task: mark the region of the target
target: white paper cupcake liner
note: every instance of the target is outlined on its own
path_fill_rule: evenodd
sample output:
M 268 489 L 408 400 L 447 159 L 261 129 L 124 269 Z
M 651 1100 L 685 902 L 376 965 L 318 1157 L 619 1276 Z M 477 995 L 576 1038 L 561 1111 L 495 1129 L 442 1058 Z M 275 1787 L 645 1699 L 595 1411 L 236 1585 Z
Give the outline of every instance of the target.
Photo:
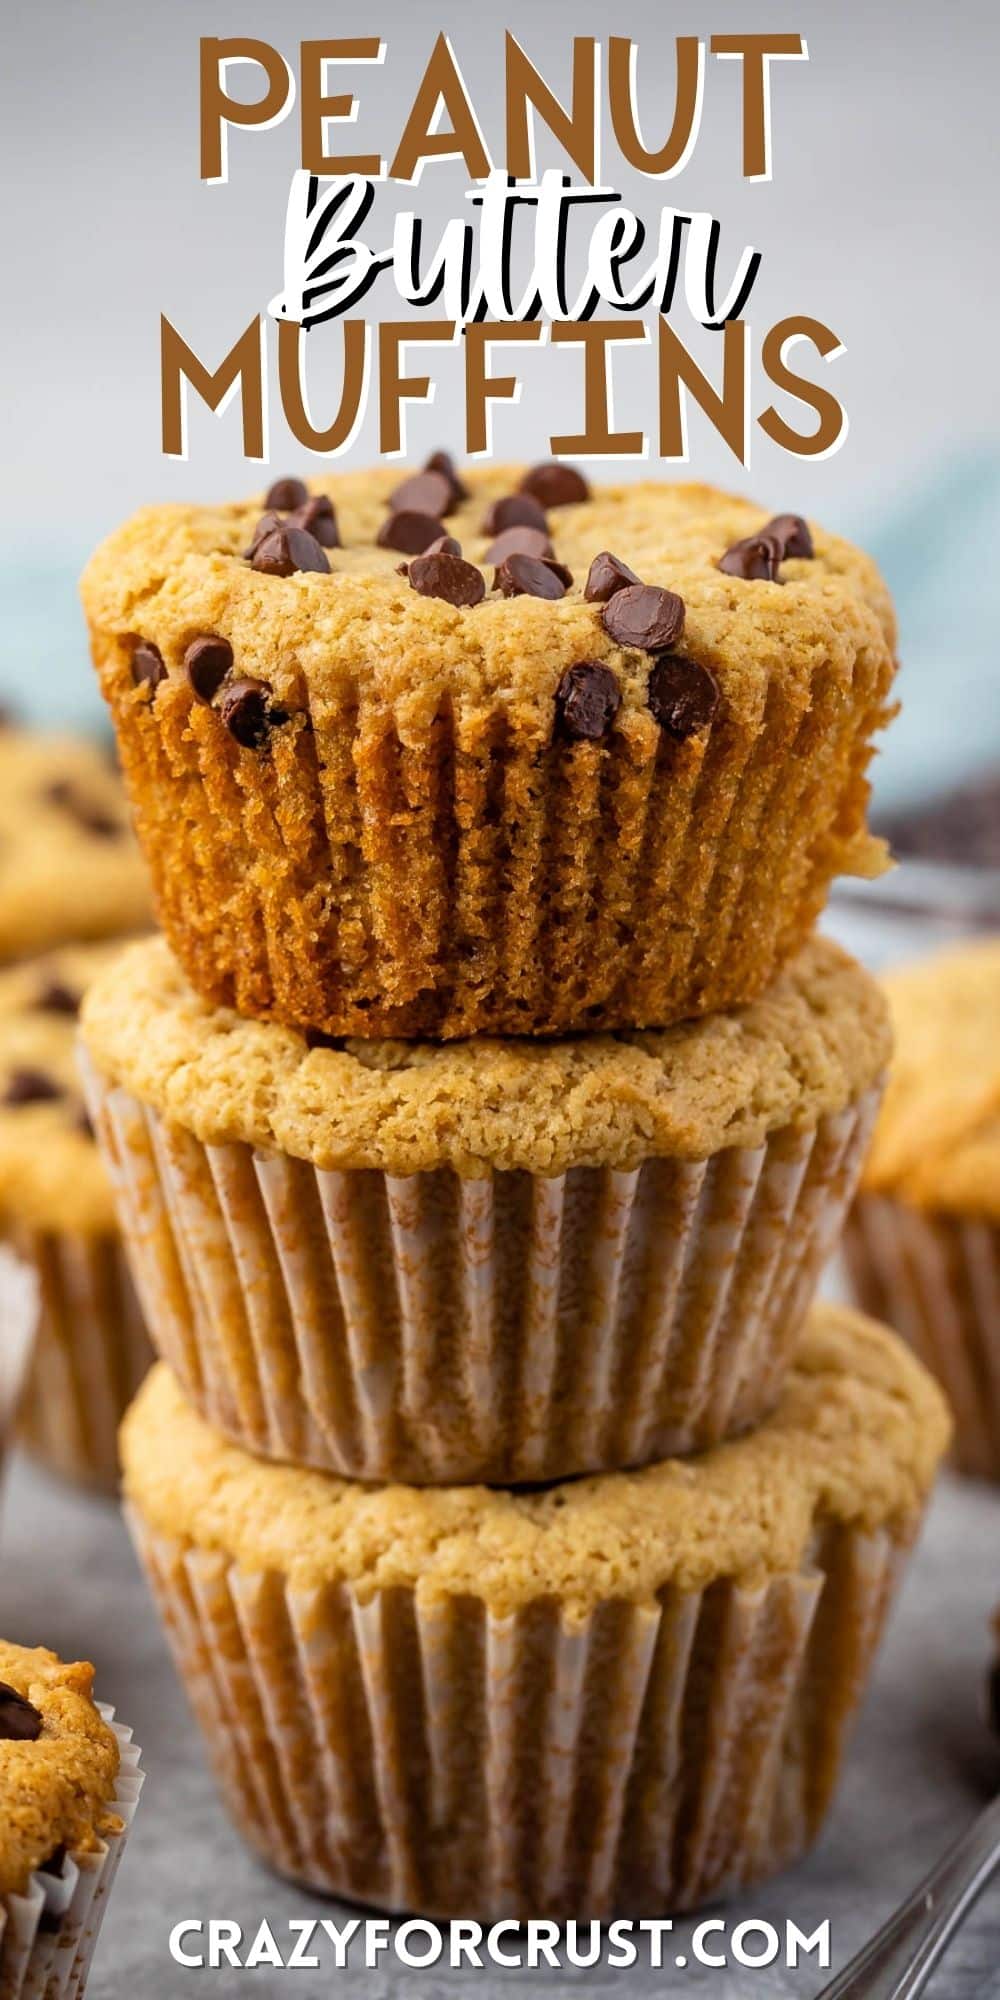
M 697 1593 L 668 1589 L 651 1605 L 608 1602 L 584 1618 L 549 1597 L 502 1618 L 469 1597 L 426 1599 L 409 1589 L 363 1595 L 346 1585 L 303 1591 L 152 1532 L 132 1510 L 129 1522 L 227 1805 L 240 1832 L 273 1868 L 320 1891 L 391 1910 L 482 1918 L 634 1916 L 692 1907 L 761 1879 L 805 1851 L 823 1821 L 914 1519 L 892 1534 L 839 1528 L 820 1535 L 803 1570 L 745 1589 L 722 1580 Z
M 120 1831 L 110 1833 L 91 1850 L 67 1851 L 58 1875 L 38 1871 L 23 1894 L 0 1895 L 0 2000 L 74 2000 L 85 1991 L 91 1961 L 110 1893 L 130 1831 L 144 1779 L 138 1746 L 132 1742 L 132 1731 L 114 1722 L 114 1710 L 98 1703 L 100 1713 L 118 1739 L 122 1759 L 110 1808 L 122 1822 Z
M 41 1306 L 34 1359 L 25 1383 L 20 1424 L 22 1440 L 42 1462 L 65 1478 L 111 1492 L 118 1487 L 117 1430 L 124 1412 L 154 1359 L 125 1252 L 117 1232 L 87 1234 L 19 1229 L 13 1239 L 19 1255 L 33 1266 L 38 1278 Z
M 649 1159 L 633 1172 L 580 1168 L 550 1179 L 516 1172 L 469 1180 L 445 1169 L 401 1178 L 373 1171 L 323 1172 L 302 1161 L 236 1144 L 208 1146 L 102 1079 L 83 1061 L 92 1116 L 115 1183 L 120 1220 L 154 1342 L 199 1411 L 228 1437 L 257 1453 L 361 1479 L 432 1483 L 541 1481 L 633 1465 L 711 1445 L 761 1419 L 777 1398 L 797 1333 L 854 1189 L 879 1097 L 876 1089 L 807 1130 L 784 1128 L 756 1150 L 733 1149 L 696 1163 Z
M 36 1337 L 40 1306 L 37 1276 L 31 1264 L 15 1256 L 10 1250 L 0 1247 L 0 1473 L 2 1473 L 7 1446 L 14 1429 L 32 1348 Z
M 845 1229 L 844 1252 L 852 1287 L 862 1307 L 895 1328 L 907 1340 L 942 1385 L 955 1417 L 954 1460 L 965 1473 L 1000 1481 L 1000 1228 L 990 1222 L 922 1211 L 887 1196 L 865 1194 L 857 1198 Z

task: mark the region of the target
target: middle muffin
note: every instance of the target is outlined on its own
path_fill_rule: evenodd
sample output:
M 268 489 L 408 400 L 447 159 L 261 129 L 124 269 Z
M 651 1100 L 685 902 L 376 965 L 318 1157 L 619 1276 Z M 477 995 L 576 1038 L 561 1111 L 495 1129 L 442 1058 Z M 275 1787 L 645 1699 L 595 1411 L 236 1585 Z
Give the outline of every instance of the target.
M 418 1482 L 545 1482 L 699 1450 L 759 1421 L 775 1403 L 800 1323 L 855 1186 L 890 1046 L 887 1012 L 877 985 L 834 944 L 814 938 L 753 1004 L 667 1029 L 539 1042 L 478 1039 L 467 1043 L 323 1042 L 200 1001 L 161 939 L 130 947 L 87 994 L 82 1019 L 84 1071 L 95 1124 L 115 1181 L 123 1230 L 153 1338 L 198 1410 L 231 1439 L 256 1452 L 356 1478 Z

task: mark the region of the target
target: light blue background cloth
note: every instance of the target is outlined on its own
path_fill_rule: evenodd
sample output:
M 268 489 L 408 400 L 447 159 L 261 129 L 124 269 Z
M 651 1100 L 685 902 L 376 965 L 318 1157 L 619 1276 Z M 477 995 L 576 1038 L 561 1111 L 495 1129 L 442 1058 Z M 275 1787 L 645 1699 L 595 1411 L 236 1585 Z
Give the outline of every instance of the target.
M 888 518 L 844 522 L 844 531 L 872 549 L 887 578 L 899 609 L 902 711 L 880 748 L 873 775 L 882 805 L 933 794 L 1000 762 L 1000 454 L 960 455 Z M 102 728 L 105 715 L 87 659 L 83 623 L 77 599 L 77 577 L 92 544 L 85 538 L 61 549 L 57 563 L 34 553 L 0 563 L 1 620 L 0 699 L 42 726 Z

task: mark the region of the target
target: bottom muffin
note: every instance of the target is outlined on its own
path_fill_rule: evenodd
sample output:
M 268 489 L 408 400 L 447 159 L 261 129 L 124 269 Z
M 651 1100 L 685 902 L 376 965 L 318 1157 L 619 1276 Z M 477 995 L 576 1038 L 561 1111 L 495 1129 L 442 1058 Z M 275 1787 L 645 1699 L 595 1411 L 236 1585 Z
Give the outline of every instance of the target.
M 85 1663 L 63 1664 L 52 1652 L 0 1642 L 0 1995 L 3 2000 L 75 2000 L 85 1989 L 91 1957 L 143 1781 L 131 1732 L 113 1723 L 113 1711 L 93 1702 L 93 1668 Z
M 206 1426 L 162 1365 L 150 1375 L 123 1427 L 125 1491 L 133 1531 L 228 1804 L 239 1828 L 272 1866 L 318 1890 L 394 1910 L 483 1917 L 593 1917 L 684 1909 L 761 1878 L 802 1853 L 817 1831 L 828 1804 L 901 1560 L 912 1540 L 949 1431 L 943 1398 L 920 1364 L 885 1330 L 841 1308 L 815 1308 L 777 1408 L 756 1432 L 695 1458 L 535 1489 L 367 1487 L 254 1459 Z

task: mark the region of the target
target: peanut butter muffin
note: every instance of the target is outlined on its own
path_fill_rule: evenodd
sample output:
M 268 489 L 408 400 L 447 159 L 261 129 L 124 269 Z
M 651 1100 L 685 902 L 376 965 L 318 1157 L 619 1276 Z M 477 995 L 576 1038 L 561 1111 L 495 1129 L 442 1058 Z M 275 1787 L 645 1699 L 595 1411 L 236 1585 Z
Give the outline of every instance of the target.
M 963 946 L 891 973 L 884 982 L 896 1031 L 896 1050 L 884 1105 L 845 1242 L 849 1268 L 859 1300 L 903 1332 L 942 1382 L 956 1415 L 956 1460 L 969 1473 L 1000 1480 L 1000 949 L 1000 937 Z
M 39 1457 L 62 1474 L 109 1489 L 117 1482 L 117 1425 L 151 1361 L 151 1352 L 120 1240 L 110 1185 L 85 1110 L 74 1054 L 78 1004 L 91 977 L 112 963 L 120 948 L 116 943 L 71 946 L 0 970 L 0 1235 L 37 1271 L 41 1304 L 36 1350 L 22 1402 L 22 1435 Z
M 757 1420 L 774 1403 L 800 1321 L 853 1191 L 890 1049 L 885 1007 L 875 982 L 831 943 L 814 938 L 748 1006 L 663 1030 L 540 1041 L 486 1039 L 442 1044 L 362 1041 L 320 1047 L 293 1029 L 244 1019 L 197 998 L 163 940 L 144 940 L 121 956 L 88 991 L 82 1029 L 92 1116 L 114 1174 L 121 1219 L 154 1340 L 200 1411 L 236 1442 L 266 1454 L 356 1477 L 451 1482 L 540 1480 L 623 1466 L 706 1445 Z
M 88 1663 L 63 1664 L 53 1652 L 0 1642 L 0 1988 L 5 2000 L 28 2000 L 42 1992 L 52 2000 L 70 2000 L 84 1991 L 92 1952 L 142 1784 L 138 1749 L 131 1742 L 131 1732 L 113 1724 L 113 1711 L 95 1704 L 92 1692 L 94 1669 Z
M 0 962 L 43 951 L 68 941 L 98 939 L 140 930 L 150 921 L 150 894 L 147 872 L 131 833 L 127 806 L 120 779 L 99 746 L 83 739 L 41 734 L 0 727 Z
M 82 585 L 96 666 L 110 706 L 164 929 L 197 990 L 214 1003 L 334 1035 L 456 1037 L 658 1025 L 751 999 L 806 937 L 836 873 L 879 873 L 885 850 L 865 830 L 872 734 L 888 720 L 895 637 L 890 599 L 870 559 L 819 529 L 699 485 L 590 487 L 569 467 L 479 467 L 461 475 L 438 453 L 422 473 L 402 481 L 389 467 L 310 484 L 285 478 L 261 500 L 222 507 L 159 506 L 142 511 L 97 550 Z
M 123 1429 L 125 1484 L 134 1533 L 224 1793 L 240 1829 L 271 1865 L 316 1889 L 388 1908 L 479 1917 L 638 1915 L 694 1905 L 770 1874 L 806 1849 L 824 1817 L 898 1568 L 915 1531 L 949 1429 L 941 1395 L 919 1364 L 884 1330 L 840 1308 L 815 1308 L 777 1408 L 754 1433 L 695 1458 L 524 1492 L 469 1488 L 364 1487 L 305 1470 L 267 1465 L 224 1441 L 196 1415 L 165 1368 L 154 1369 Z

